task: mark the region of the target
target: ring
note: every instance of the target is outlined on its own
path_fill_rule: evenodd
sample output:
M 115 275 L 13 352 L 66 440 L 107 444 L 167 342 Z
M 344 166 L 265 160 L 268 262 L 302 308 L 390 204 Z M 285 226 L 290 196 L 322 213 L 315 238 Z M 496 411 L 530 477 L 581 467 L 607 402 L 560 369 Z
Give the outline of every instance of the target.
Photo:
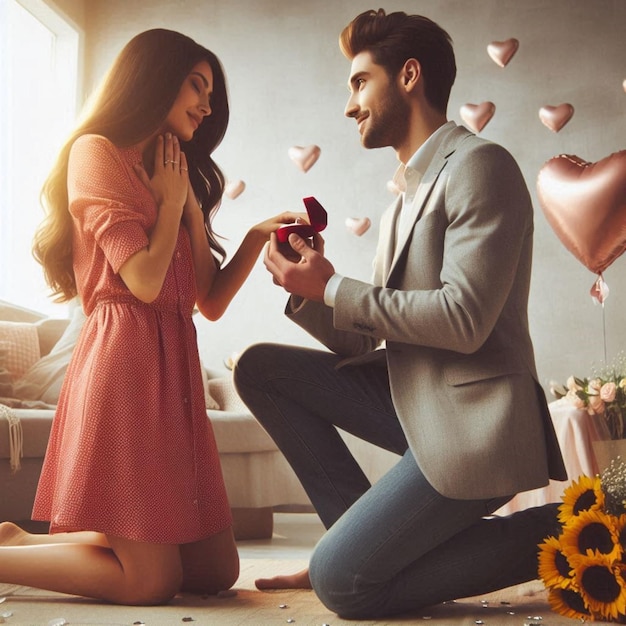
M 181 166 L 180 170 L 183 171 L 188 171 L 188 168 L 184 167 Z
M 173 164 L 177 162 L 173 160 L 165 160 L 164 163 L 164 165 L 168 165 L 166 164 L 171 163 Z

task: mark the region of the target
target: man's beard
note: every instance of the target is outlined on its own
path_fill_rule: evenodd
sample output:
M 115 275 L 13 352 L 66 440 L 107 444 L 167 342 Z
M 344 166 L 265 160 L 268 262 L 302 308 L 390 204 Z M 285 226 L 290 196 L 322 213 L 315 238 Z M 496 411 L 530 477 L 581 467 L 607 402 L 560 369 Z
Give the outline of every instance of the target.
M 395 89 L 391 85 L 385 97 L 374 109 L 370 108 L 370 115 L 364 124 L 371 123 L 364 130 L 361 140 L 363 146 L 368 149 L 385 147 L 389 146 L 396 147 L 405 139 L 410 110 L 409 105 L 403 101 Z

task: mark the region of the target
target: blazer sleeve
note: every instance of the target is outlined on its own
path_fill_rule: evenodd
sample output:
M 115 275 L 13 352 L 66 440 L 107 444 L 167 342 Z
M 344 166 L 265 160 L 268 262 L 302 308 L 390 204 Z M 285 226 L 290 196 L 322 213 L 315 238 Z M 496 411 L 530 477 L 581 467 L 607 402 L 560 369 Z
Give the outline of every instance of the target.
M 436 181 L 406 246 L 383 287 L 345 278 L 337 291 L 333 320 L 335 329 L 355 332 L 401 344 L 413 344 L 471 354 L 480 348 L 492 332 L 505 307 L 507 315 L 526 317 L 527 287 L 519 289 L 515 281 L 526 280 L 530 270 L 533 224 L 533 211 L 528 191 L 518 166 L 506 150 L 494 143 L 476 140 L 452 154 Z M 508 301 L 510 294 L 522 294 L 517 302 Z

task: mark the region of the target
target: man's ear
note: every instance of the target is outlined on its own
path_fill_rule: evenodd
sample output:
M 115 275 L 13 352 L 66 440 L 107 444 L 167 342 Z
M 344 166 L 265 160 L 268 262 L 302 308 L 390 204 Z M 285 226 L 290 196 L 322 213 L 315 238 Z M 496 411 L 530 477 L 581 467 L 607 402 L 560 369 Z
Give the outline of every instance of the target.
M 413 90 L 421 78 L 421 63 L 416 59 L 410 58 L 405 63 L 400 72 L 400 79 L 403 86 L 406 91 L 409 92 Z

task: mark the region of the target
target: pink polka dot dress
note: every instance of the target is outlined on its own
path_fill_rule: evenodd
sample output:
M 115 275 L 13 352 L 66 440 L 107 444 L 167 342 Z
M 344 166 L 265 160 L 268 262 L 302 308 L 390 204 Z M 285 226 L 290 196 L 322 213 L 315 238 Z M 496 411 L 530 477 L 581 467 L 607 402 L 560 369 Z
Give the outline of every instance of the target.
M 137 300 L 126 287 L 117 271 L 130 257 L 148 244 L 148 234 L 156 221 L 157 205 L 132 168 L 142 157 L 136 148 L 118 149 L 102 136 L 84 135 L 73 144 L 69 160 L 68 179 L 70 209 L 74 222 L 74 266 L 79 293 L 87 318 L 72 357 L 59 400 L 33 510 L 33 519 L 50 521 L 50 532 L 91 530 L 143 542 L 181 544 L 203 539 L 230 526 L 231 517 L 214 437 L 206 412 L 195 326 L 191 316 L 195 301 L 195 282 L 188 231 L 181 225 L 174 254 L 159 296 L 150 305 Z

